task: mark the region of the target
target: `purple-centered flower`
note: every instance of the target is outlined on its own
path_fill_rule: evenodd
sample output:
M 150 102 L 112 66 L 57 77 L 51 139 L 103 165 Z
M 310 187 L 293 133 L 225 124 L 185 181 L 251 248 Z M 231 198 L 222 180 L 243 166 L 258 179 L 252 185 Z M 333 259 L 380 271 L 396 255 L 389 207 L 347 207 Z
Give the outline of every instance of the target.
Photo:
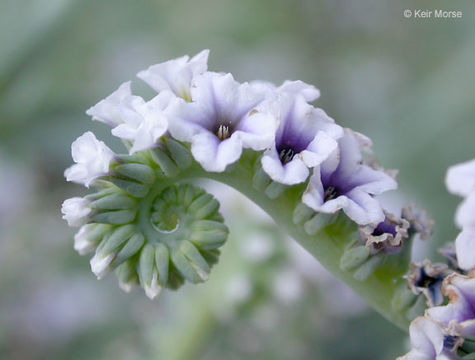
M 346 129 L 343 137 L 338 140 L 339 148 L 326 160 L 320 166 L 315 167 L 308 186 L 301 200 L 308 206 L 318 212 L 329 213 L 334 213 L 341 209 L 354 221 L 360 225 L 377 224 L 383 221 L 385 216 L 379 201 L 372 196 L 378 195 L 386 191 L 396 189 L 398 183 L 390 176 L 382 171 L 376 170 L 364 164 L 360 145 L 368 143 L 369 139 L 358 133 Z
M 475 338 L 475 279 L 471 273 L 467 276 L 454 273 L 445 278 L 442 287 L 442 291 L 449 299 L 448 305 L 430 308 L 426 310 L 426 315 L 456 331 L 461 336 Z
M 408 237 L 409 222 L 403 218 L 399 218 L 385 211 L 384 210 L 385 216 L 384 220 L 376 225 L 366 225 L 359 228 L 359 232 L 360 238 L 364 241 L 365 245 L 371 249 L 372 253 L 383 251 L 389 254 L 393 254 L 399 252 L 402 247 L 403 238 L 404 239 Z
M 453 352 L 460 344 L 461 339 L 446 332 L 444 328 L 434 321 L 424 317 L 418 317 L 411 322 L 410 329 L 409 328 L 411 345 L 411 351 L 402 357 L 401 357 L 396 360 L 455 360 L 460 358 Z
M 294 83 L 286 83 L 276 90 L 277 98 L 268 105 L 278 120 L 279 125 L 276 132 L 274 145 L 266 151 L 262 159 L 262 168 L 273 180 L 284 184 L 291 185 L 304 182 L 309 174 L 309 169 L 321 164 L 338 147 L 337 139 L 343 136 L 343 129 L 334 122 L 323 110 L 315 108 L 308 104 L 303 94 L 309 90 L 301 84 L 298 86 Z
M 169 124 L 169 130 L 172 136 L 180 141 L 191 142 L 191 151 L 194 157 L 206 171 L 220 172 L 224 171 L 226 167 L 239 159 L 243 148 L 250 148 L 257 151 L 270 147 L 273 141 L 276 127 L 276 119 L 271 115 L 263 112 L 260 106 L 265 99 L 265 93 L 254 88 L 248 83 L 241 84 L 235 81 L 231 74 L 222 74 L 207 72 L 194 79 L 191 89 L 191 102 L 180 101 L 174 105 L 173 118 Z
M 443 279 L 453 272 L 453 271 L 449 269 L 447 265 L 439 263 L 432 264 L 427 258 L 422 263 L 410 264 L 409 272 L 405 277 L 408 281 L 410 290 L 418 296 L 421 292 L 426 297 L 428 306 L 431 307 L 440 305 L 444 302 L 444 297 L 442 291 L 442 287 Z
M 198 75 L 204 73 L 207 69 L 207 63 L 209 50 L 203 50 L 192 58 L 185 56 L 154 65 L 138 73 L 136 76 L 142 80 L 159 93 L 164 90 L 168 90 L 172 92 L 177 96 L 187 101 L 191 101 L 192 96 L 190 90 L 193 78 Z

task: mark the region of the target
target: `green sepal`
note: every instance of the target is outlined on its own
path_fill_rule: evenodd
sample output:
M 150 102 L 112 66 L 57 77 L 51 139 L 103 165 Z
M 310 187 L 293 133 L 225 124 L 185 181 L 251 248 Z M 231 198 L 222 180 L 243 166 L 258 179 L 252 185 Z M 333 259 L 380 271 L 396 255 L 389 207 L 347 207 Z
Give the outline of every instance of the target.
M 155 247 L 150 244 L 146 244 L 142 250 L 140 255 L 139 264 L 139 276 L 144 286 L 145 285 L 150 285 L 152 281 L 153 275 L 155 255 Z
M 202 276 L 202 274 L 206 274 L 203 279 L 203 281 L 207 279 L 207 275 L 211 269 L 208 264 L 201 254 L 193 244 L 189 241 L 183 240 L 180 245 L 180 249 L 185 256 L 190 262 L 193 267 L 198 273 L 199 276 Z
M 139 182 L 145 184 L 152 184 L 155 180 L 155 173 L 152 168 L 148 166 L 143 164 L 133 163 L 127 163 L 123 164 L 116 165 L 113 169 L 114 171 L 121 175 Z
M 122 263 L 117 267 L 115 272 L 117 278 L 119 282 L 119 285 L 124 291 L 129 292 L 131 291 L 133 287 L 137 285 L 139 281 L 138 280 L 137 269 L 136 265 L 137 263 L 137 258 L 132 258 Z
M 128 209 L 137 206 L 137 201 L 133 198 L 123 193 L 116 191 L 89 203 L 89 207 L 92 209 L 105 210 L 115 210 Z
M 194 218 L 198 219 L 202 219 L 207 217 L 211 215 L 216 212 L 219 208 L 219 204 L 217 200 L 215 200 L 213 196 L 209 194 L 205 193 L 204 194 L 195 199 L 190 205 L 187 210 Z
M 103 240 L 95 252 L 104 257 L 110 254 L 116 250 L 124 243 L 134 234 L 135 230 L 135 226 L 130 224 L 118 227 L 112 232 L 108 238 Z
M 353 276 L 356 280 L 360 281 L 364 281 L 370 276 L 371 276 L 374 272 L 380 265 L 383 259 L 379 254 L 373 256 L 369 258 L 369 260 L 364 263 L 354 272 Z
M 193 232 L 190 237 L 190 241 L 196 245 L 201 249 L 207 250 L 217 248 L 223 245 L 227 239 L 228 235 L 228 229 L 223 225 L 225 229 L 217 229 L 204 230 Z
M 120 250 L 117 254 L 112 264 L 116 266 L 127 260 L 136 254 L 142 247 L 145 242 L 144 236 L 140 233 L 134 233 L 130 238 Z
M 160 283 L 166 285 L 168 281 L 169 265 L 169 252 L 167 246 L 160 243 L 156 245 L 155 252 L 155 261 L 158 272 Z
M 89 224 L 83 225 L 83 227 L 87 228 L 85 237 L 87 241 L 93 243 L 97 243 L 101 240 L 102 240 L 105 234 L 110 231 L 113 227 L 112 225 L 106 224 L 94 223 Z
M 299 224 L 308 221 L 314 214 L 315 216 L 315 211 L 303 203 L 299 203 L 295 208 L 293 214 L 293 223 L 295 224 Z
M 181 249 L 171 249 L 171 258 L 174 265 L 180 274 L 187 280 L 192 283 L 199 283 L 204 281 L 203 277 L 199 275 L 195 269 L 185 255 L 183 254 Z
M 333 222 L 336 218 L 335 214 L 316 213 L 310 220 L 306 221 L 304 225 L 304 229 L 307 234 L 312 236 L 316 234 L 325 227 Z
M 142 198 L 146 196 L 149 191 L 149 187 L 145 185 L 131 179 L 130 180 L 113 176 L 111 176 L 107 179 L 112 183 L 126 192 L 133 196 L 138 198 Z
M 180 168 L 185 169 L 191 166 L 193 159 L 189 150 L 184 146 L 170 137 L 166 137 L 164 142 L 174 161 Z
M 265 194 L 271 199 L 275 199 L 279 197 L 283 193 L 287 186 L 283 184 L 279 183 L 275 181 L 272 181 L 266 188 L 265 190 Z
M 339 264 L 340 269 L 344 271 L 349 271 L 354 269 L 358 267 L 364 263 L 368 258 L 370 254 L 370 249 L 365 246 L 357 246 L 352 248 L 345 251 L 340 259 Z
M 272 180 L 270 178 L 260 166 L 259 167 L 256 171 L 253 176 L 252 183 L 254 188 L 259 191 L 263 192 L 268 187 Z M 258 160 L 259 166 L 260 164 L 260 160 Z
M 133 222 L 137 214 L 137 210 L 133 209 L 128 209 L 126 210 L 120 210 L 112 211 L 100 212 L 92 216 L 91 218 L 94 222 L 108 224 L 116 225 L 120 225 L 127 224 Z
M 417 297 L 408 287 L 405 282 L 395 289 L 394 295 L 391 302 L 391 308 L 396 312 L 401 312 L 406 309 L 410 308 L 416 301 Z
M 173 161 L 163 150 L 159 148 L 155 148 L 150 152 L 153 159 L 159 166 L 165 176 L 170 177 L 175 177 L 178 173 L 179 171 L 177 166 Z

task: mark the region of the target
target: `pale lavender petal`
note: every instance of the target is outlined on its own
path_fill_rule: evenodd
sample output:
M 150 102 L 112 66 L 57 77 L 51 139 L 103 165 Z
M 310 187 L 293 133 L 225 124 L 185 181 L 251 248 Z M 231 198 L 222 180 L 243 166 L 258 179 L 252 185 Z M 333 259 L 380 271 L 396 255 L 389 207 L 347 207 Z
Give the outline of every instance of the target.
M 449 305 L 434 307 L 426 310 L 426 314 L 435 320 L 445 324 L 457 323 L 462 335 L 467 336 L 475 336 L 475 333 L 469 335 L 468 332 L 474 329 L 473 323 L 475 319 L 475 278 L 454 273 L 445 278 L 442 289 L 444 294 L 449 297 Z
M 469 271 L 475 269 L 475 227 L 465 227 L 462 231 L 457 237 L 455 241 L 455 245 L 458 264 L 460 268 Z
M 257 151 L 266 149 L 270 147 L 274 141 L 275 131 L 277 126 L 276 119 L 271 115 L 263 113 L 257 111 L 241 120 L 236 128 L 235 134 L 238 134 L 245 148 L 250 148 Z
M 449 191 L 454 194 L 462 196 L 468 196 L 470 193 L 475 191 L 475 159 L 463 163 L 452 166 L 448 169 L 446 177 L 446 185 Z
M 373 224 L 378 224 L 384 220 L 384 215 L 383 211 L 379 202 L 367 193 L 359 189 L 354 189 L 347 193 L 346 196 L 349 200 L 347 206 L 344 207 L 343 210 L 351 219 L 360 225 Z
M 389 175 L 382 171 L 375 170 L 363 165 L 358 167 L 351 177 L 348 180 L 348 188 L 357 188 L 370 194 L 377 195 L 381 194 L 387 191 L 397 189 L 397 182 Z
M 331 155 L 337 148 L 338 144 L 335 139 L 323 131 L 319 131 L 315 137 L 310 143 L 307 147 L 307 149 L 302 151 L 300 154 L 303 162 L 309 167 L 314 167 L 319 165 Z
M 238 136 L 233 135 L 229 138 L 220 142 L 218 138 L 209 132 L 204 132 L 194 135 L 191 150 L 194 157 L 206 171 L 221 172 L 225 170 L 228 165 L 237 161 L 241 155 L 242 151 L 242 144 Z
M 460 204 L 457 210 L 455 219 L 456 223 L 460 228 L 465 227 L 475 227 L 475 192 L 473 192 Z
M 108 124 L 110 126 L 116 126 L 122 122 L 122 115 L 118 106 L 123 102 L 132 97 L 131 90 L 131 81 L 121 84 L 118 89 L 106 98 L 90 108 L 86 112 L 87 115 L 92 116 L 92 119 Z
M 321 180 L 321 176 L 319 167 L 314 168 L 314 174 L 310 178 L 310 180 L 306 190 L 305 191 L 302 198 L 302 202 L 309 207 L 317 211 L 319 210 L 324 203 L 324 190 L 323 185 Z
M 292 185 L 304 182 L 307 178 L 309 174 L 309 170 L 308 168 L 299 157 L 296 157 L 287 164 L 283 165 L 277 152 L 274 147 L 274 149 L 268 151 L 262 158 L 262 165 L 263 169 L 271 178 L 273 180 L 286 185 Z
M 317 88 L 312 85 L 303 82 L 303 81 L 298 80 L 296 81 L 286 81 L 276 90 L 279 92 L 287 92 L 302 95 L 305 100 L 311 102 L 319 98 L 320 96 L 320 92 Z
M 158 92 L 165 90 L 170 90 L 178 96 L 183 98 L 189 100 L 191 96 L 190 92 L 190 88 L 193 78 L 207 70 L 207 63 L 209 52 L 209 50 L 204 50 L 189 60 L 189 56 L 185 56 L 154 65 L 145 70 L 138 73 L 137 76 Z

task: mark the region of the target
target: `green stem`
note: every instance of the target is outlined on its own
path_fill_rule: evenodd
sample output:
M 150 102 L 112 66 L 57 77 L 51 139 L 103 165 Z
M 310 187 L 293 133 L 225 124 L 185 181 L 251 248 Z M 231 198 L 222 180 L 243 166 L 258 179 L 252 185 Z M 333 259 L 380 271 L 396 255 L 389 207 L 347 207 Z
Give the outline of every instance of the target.
M 245 152 L 239 162 L 231 166 L 227 171 L 220 173 L 212 173 L 206 172 L 198 165 L 194 163 L 191 167 L 177 175 L 175 182 L 198 177 L 210 179 L 223 183 L 236 189 L 264 210 L 276 223 L 280 227 L 319 261 L 326 269 L 352 289 L 384 317 L 405 331 L 408 331 L 409 321 L 404 311 L 399 312 L 392 309 L 392 300 L 397 290 L 403 282 L 402 275 L 407 271 L 408 265 L 409 251 L 405 251 L 400 254 L 386 257 L 376 270 L 364 280 L 358 280 L 353 276 L 354 272 L 342 270 L 339 265 L 340 260 L 347 246 L 354 241 L 356 225 L 349 226 L 340 216 L 336 223 L 326 227 L 315 235 L 309 235 L 305 230 L 303 224 L 293 224 L 293 212 L 296 206 L 300 203 L 304 185 L 288 187 L 278 198 L 272 199 L 263 191 L 256 190 L 253 186 L 254 166 L 257 157 L 255 153 Z

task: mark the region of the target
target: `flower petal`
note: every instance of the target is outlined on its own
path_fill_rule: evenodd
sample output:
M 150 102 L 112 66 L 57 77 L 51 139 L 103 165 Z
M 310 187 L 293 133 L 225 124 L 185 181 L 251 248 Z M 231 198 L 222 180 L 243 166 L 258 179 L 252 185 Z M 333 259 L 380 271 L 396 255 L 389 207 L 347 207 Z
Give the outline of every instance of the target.
M 283 165 L 275 148 L 265 153 L 262 159 L 262 165 L 263 169 L 271 178 L 273 180 L 286 185 L 292 185 L 304 182 L 307 178 L 309 174 L 309 170 L 308 168 L 299 157 L 296 157 L 287 164 Z
M 106 98 L 90 108 L 86 112 L 87 115 L 92 116 L 92 119 L 102 122 L 112 127 L 116 126 L 122 122 L 122 115 L 118 106 L 123 102 L 132 97 L 131 90 L 131 82 L 129 81 L 120 85 L 118 89 Z
M 456 252 L 458 264 L 460 268 L 469 271 L 475 268 L 475 227 L 465 227 L 462 231 L 457 237 L 455 241 Z
M 190 87 L 194 76 L 204 73 L 207 69 L 207 63 L 209 52 L 209 50 L 203 50 L 190 60 L 188 56 L 185 56 L 154 65 L 138 73 L 136 76 L 145 82 L 156 91 L 160 92 L 164 90 L 169 90 L 178 96 L 188 100 L 190 99 Z
M 452 166 L 448 169 L 446 176 L 446 185 L 449 191 L 453 194 L 464 196 L 468 196 L 471 192 L 475 191 L 475 160 L 471 160 L 463 163 Z
M 352 220 L 361 225 L 372 224 L 378 224 L 384 220 L 384 215 L 383 211 L 379 202 L 371 196 L 365 192 L 359 189 L 355 189 L 345 194 L 348 199 L 348 204 L 343 209 L 344 211 Z
M 240 137 L 234 134 L 229 138 L 220 142 L 218 138 L 209 132 L 201 132 L 193 137 L 191 149 L 192 154 L 194 157 L 206 171 L 217 172 L 221 172 L 225 170 L 228 165 L 237 161 L 242 153 L 242 143 L 239 138 Z
M 473 192 L 460 204 L 457 210 L 455 219 L 456 223 L 460 228 L 468 226 L 471 227 L 475 227 L 475 192 Z

